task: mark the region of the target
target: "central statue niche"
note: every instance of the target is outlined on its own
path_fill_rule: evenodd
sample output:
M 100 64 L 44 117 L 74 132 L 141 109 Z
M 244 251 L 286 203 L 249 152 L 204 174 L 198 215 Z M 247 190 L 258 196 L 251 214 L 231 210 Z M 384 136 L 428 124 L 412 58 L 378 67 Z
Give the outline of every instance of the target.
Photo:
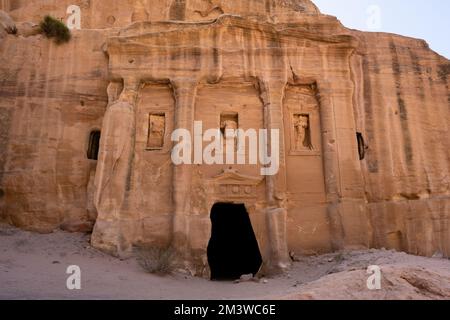
M 154 150 L 159 150 L 163 148 L 164 144 L 165 130 L 166 124 L 165 113 L 159 113 L 157 114 L 150 114 L 149 119 L 149 127 L 148 138 L 147 149 Z

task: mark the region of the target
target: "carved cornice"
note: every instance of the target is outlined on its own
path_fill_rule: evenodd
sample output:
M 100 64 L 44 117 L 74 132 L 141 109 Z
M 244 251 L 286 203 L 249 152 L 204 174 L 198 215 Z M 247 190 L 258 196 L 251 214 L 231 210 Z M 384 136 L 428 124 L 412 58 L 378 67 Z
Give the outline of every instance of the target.
M 166 50 L 170 48 L 196 47 L 200 46 L 200 42 L 194 39 L 201 39 L 192 35 L 198 34 L 204 31 L 208 31 L 210 37 L 213 37 L 212 28 L 220 32 L 225 32 L 231 28 L 235 28 L 247 30 L 260 33 L 262 38 L 273 39 L 279 45 L 286 43 L 291 43 L 297 47 L 299 39 L 307 40 L 325 43 L 331 45 L 338 45 L 350 48 L 356 48 L 359 43 L 358 39 L 348 33 L 336 19 L 335 26 L 335 30 L 341 33 L 331 34 L 321 31 L 314 31 L 321 28 L 314 28 L 314 23 L 308 20 L 304 22 L 285 24 L 274 24 L 267 22 L 261 22 L 249 20 L 239 16 L 227 15 L 223 15 L 215 20 L 200 22 L 178 22 L 170 21 L 153 23 L 149 22 L 142 22 L 136 23 L 121 32 L 119 36 L 110 37 L 107 41 L 107 50 L 109 54 L 118 54 L 126 52 L 131 52 L 134 54 L 143 54 L 148 53 L 148 50 Z M 264 48 L 276 50 L 277 46 Z M 179 36 L 183 34 L 189 35 L 183 38 Z
M 217 176 L 212 179 L 211 180 L 212 183 L 223 184 L 237 184 L 252 185 L 256 186 L 262 182 L 264 178 L 262 177 L 257 177 L 240 174 L 237 170 L 231 169 L 226 169 L 228 170 L 224 170 L 221 174 Z

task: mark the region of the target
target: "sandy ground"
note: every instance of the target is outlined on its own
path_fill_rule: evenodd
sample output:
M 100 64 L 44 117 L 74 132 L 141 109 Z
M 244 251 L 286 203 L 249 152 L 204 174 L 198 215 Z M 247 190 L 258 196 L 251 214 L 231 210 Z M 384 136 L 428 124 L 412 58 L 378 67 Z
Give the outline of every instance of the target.
M 258 282 L 213 282 L 180 274 L 163 277 L 152 275 L 145 272 L 134 259 L 122 261 L 100 252 L 89 246 L 89 236 L 80 234 L 71 234 L 59 231 L 52 234 L 42 235 L 22 231 L 0 224 L 0 299 L 180 299 L 199 300 L 212 299 L 216 300 L 229 299 L 245 300 L 252 299 L 450 299 L 450 260 L 439 258 L 422 258 L 392 251 L 376 250 L 345 252 L 320 256 L 299 258 L 288 274 L 271 278 Z M 368 276 L 366 271 L 369 265 L 379 265 L 382 271 L 382 290 L 369 291 L 366 283 Z M 81 269 L 82 289 L 71 291 L 66 288 L 67 275 L 66 270 L 69 265 L 78 265 Z

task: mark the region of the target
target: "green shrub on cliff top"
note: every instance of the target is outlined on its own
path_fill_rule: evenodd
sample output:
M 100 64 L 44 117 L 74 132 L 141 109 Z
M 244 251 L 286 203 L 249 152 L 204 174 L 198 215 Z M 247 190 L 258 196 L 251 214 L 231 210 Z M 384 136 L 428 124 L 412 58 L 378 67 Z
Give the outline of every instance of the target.
M 67 42 L 71 39 L 71 35 L 70 31 L 66 25 L 60 21 L 52 17 L 47 15 L 43 19 L 40 24 L 40 29 L 43 34 L 48 38 L 53 38 L 57 44 L 61 44 Z

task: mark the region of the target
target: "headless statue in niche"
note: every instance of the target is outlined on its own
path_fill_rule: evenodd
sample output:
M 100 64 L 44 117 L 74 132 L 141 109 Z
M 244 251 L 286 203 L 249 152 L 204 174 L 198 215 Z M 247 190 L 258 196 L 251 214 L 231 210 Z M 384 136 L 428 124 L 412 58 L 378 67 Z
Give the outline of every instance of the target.
M 225 146 L 228 146 L 230 142 L 232 146 L 234 143 L 234 146 L 235 150 L 238 146 L 237 131 L 239 127 L 237 120 L 233 119 L 224 119 L 221 123 L 221 130 L 224 138 L 224 142 Z
M 233 138 L 236 136 L 234 134 L 236 129 L 238 129 L 238 125 L 236 121 L 234 120 L 223 120 L 221 124 L 221 129 L 226 139 Z M 226 130 L 233 130 L 232 132 Z M 228 136 L 227 134 L 228 132 Z
M 163 147 L 164 143 L 165 127 L 165 116 L 163 115 L 151 115 L 150 118 L 150 127 L 149 132 L 148 147 L 150 148 L 154 148 L 158 149 Z
M 313 149 L 311 141 L 310 126 L 309 115 L 299 114 L 294 115 L 295 140 L 295 151 L 309 150 Z

